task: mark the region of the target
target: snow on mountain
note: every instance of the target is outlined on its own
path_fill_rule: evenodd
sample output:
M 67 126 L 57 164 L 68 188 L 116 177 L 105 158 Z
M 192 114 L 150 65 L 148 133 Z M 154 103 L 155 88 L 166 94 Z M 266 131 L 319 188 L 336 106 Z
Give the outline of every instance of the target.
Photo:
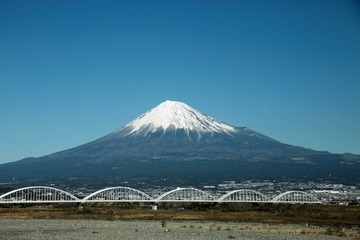
M 182 102 L 167 100 L 132 121 L 117 131 L 126 131 L 128 135 L 137 135 L 135 134 L 147 135 L 159 131 L 163 131 L 164 133 L 169 130 L 184 130 L 188 136 L 190 132 L 194 132 L 199 136 L 203 133 L 225 133 L 230 135 L 237 130 L 232 126 L 217 120 L 204 114 Z

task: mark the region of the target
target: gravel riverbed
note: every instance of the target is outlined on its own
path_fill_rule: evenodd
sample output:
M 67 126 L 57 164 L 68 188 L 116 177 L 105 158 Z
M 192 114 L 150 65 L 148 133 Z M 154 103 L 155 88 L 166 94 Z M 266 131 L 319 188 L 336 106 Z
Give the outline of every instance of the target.
M 327 230 L 329 234 L 329 228 L 296 224 L 285 224 L 287 225 L 278 224 L 243 223 L 208 221 L 114 221 L 92 220 L 70 220 L 48 219 L 0 219 L 0 240 L 21 240 L 25 239 L 29 240 L 70 239 L 82 240 L 93 239 L 102 239 L 106 240 L 119 239 L 140 239 L 173 240 L 177 239 L 186 240 L 194 239 L 198 240 L 227 239 L 258 240 L 328 240 L 359 239 L 341 236 L 324 235 Z

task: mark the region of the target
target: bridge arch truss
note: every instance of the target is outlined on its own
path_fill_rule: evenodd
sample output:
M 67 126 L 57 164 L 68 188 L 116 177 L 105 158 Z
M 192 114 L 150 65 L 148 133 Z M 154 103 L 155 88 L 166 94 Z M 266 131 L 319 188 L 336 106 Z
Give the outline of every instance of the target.
M 252 190 L 244 189 L 240 189 L 242 190 L 236 190 L 229 192 L 218 199 L 219 202 L 271 202 L 271 199 L 265 195 L 259 192 Z
M 152 197 L 145 193 L 136 189 L 131 188 L 127 187 L 113 187 L 109 188 L 106 188 L 93 193 L 82 199 L 82 202 L 151 202 L 155 200 Z
M 194 188 L 178 188 L 173 190 L 172 190 L 161 195 L 157 198 L 156 197 L 156 202 L 214 202 L 215 198 L 210 194 L 204 191 Z
M 276 203 L 321 203 L 315 196 L 309 193 L 301 191 L 288 191 L 283 193 L 282 193 L 275 197 L 272 201 Z
M 14 190 L 4 194 L 0 196 L 0 203 L 36 203 L 40 202 L 44 203 L 59 202 L 81 202 L 78 198 L 71 194 L 65 191 L 55 188 L 51 187 L 39 186 L 33 186 L 31 187 L 27 187 Z

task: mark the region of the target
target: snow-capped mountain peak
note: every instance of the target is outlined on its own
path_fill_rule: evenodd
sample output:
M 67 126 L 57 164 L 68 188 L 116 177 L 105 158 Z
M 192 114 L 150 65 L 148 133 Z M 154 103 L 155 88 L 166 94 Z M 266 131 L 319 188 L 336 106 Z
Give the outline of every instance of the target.
M 234 127 L 204 114 L 182 102 L 167 100 L 132 121 L 118 131 L 127 129 L 127 135 L 137 135 L 135 134 L 147 135 L 160 130 L 161 131 L 165 132 L 171 129 L 176 131 L 180 129 L 185 131 L 188 135 L 190 132 L 194 132 L 199 136 L 203 133 L 223 133 L 230 134 L 236 131 Z

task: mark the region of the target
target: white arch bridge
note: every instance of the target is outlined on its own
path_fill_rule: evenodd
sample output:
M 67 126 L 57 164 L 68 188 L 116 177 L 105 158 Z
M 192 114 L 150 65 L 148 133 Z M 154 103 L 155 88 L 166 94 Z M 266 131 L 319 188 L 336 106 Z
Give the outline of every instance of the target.
M 220 197 L 216 197 L 207 192 L 194 188 L 179 188 L 166 192 L 155 198 L 139 190 L 127 187 L 116 187 L 106 188 L 95 192 L 81 199 L 70 193 L 56 188 L 43 186 L 33 186 L 29 187 L 21 188 L 11 191 L 0 196 L 0 204 L 21 203 L 82 203 L 107 202 L 146 202 L 150 203 L 173 202 L 215 202 L 220 203 L 224 202 L 273 203 L 321 203 L 317 198 L 317 197 L 309 193 L 301 191 L 290 191 L 282 193 L 272 199 L 261 193 L 253 190 L 245 189 L 231 191 Z

